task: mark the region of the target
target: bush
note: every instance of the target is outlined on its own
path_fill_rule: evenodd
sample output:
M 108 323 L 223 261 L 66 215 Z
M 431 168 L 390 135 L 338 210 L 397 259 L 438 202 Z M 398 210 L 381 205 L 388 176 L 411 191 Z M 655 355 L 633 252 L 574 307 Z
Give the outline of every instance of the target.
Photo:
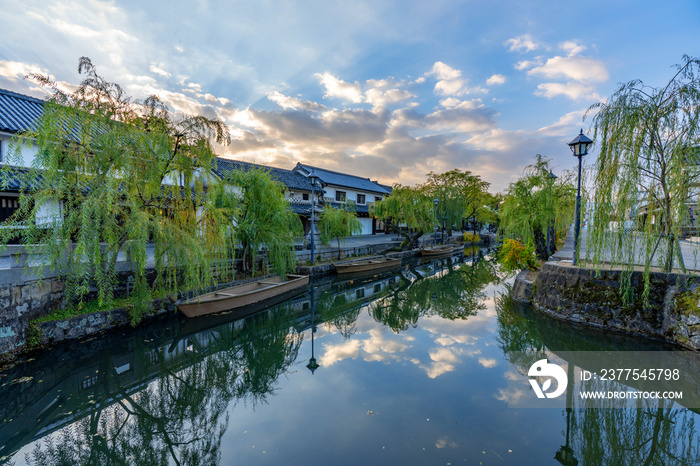
M 480 235 L 469 232 L 465 232 L 463 235 L 463 239 L 464 243 L 477 243 L 481 241 L 479 236 Z
M 499 261 L 506 271 L 511 272 L 520 270 L 526 268 L 533 270 L 537 268 L 537 263 L 535 255 L 534 247 L 531 243 L 525 246 L 519 241 L 511 239 L 506 239 L 503 244 L 499 253 Z

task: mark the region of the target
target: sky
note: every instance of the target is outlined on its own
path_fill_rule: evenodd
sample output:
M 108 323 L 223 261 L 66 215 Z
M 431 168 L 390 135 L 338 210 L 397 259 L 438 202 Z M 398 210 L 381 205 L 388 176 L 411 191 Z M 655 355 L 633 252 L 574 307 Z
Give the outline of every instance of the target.
M 0 0 L 0 88 L 44 98 L 48 92 L 24 77 L 32 72 L 49 76 L 67 89 L 81 81 L 77 69 L 80 56 L 90 57 L 100 75 L 123 86 L 136 100 L 156 94 L 176 113 L 222 119 L 230 128 L 231 145 L 216 148 L 219 156 L 290 169 L 298 162 L 366 177 L 388 184 L 412 185 L 423 182 L 427 173 L 458 169 L 471 171 L 490 183 L 490 192 L 503 192 L 538 153 L 550 159 L 557 176 L 577 165 L 567 145 L 582 129 L 591 136 L 591 116 L 582 119 L 589 107 L 611 95 L 620 84 L 635 79 L 656 87 L 666 84 L 684 55 L 700 56 L 700 0 L 618 0 L 569 2 L 552 0 L 395 0 L 200 1 Z M 595 148 L 586 162 L 595 160 Z

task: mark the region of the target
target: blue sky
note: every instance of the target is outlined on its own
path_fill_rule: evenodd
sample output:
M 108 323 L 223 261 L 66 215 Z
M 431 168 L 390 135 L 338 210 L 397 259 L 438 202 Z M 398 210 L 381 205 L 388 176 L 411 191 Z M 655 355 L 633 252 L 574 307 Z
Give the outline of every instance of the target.
M 46 93 L 23 77 L 33 71 L 49 75 L 67 88 L 79 81 L 77 58 L 88 55 L 103 76 L 122 85 L 136 99 L 158 94 L 174 111 L 220 118 L 231 127 L 232 145 L 217 149 L 221 156 L 288 168 L 301 161 L 390 183 L 416 184 L 430 171 L 441 172 L 455 168 L 471 170 L 490 182 L 492 192 L 502 191 L 538 153 L 553 159 L 556 173 L 576 166 L 566 144 L 591 123 L 581 119 L 587 107 L 611 94 L 618 84 L 637 78 L 652 86 L 666 83 L 684 54 L 700 57 L 700 0 L 636 1 L 619 0 L 567 2 L 551 0 L 407 1 L 184 1 L 0 0 L 4 13 L 0 17 L 0 87 L 40 97 Z

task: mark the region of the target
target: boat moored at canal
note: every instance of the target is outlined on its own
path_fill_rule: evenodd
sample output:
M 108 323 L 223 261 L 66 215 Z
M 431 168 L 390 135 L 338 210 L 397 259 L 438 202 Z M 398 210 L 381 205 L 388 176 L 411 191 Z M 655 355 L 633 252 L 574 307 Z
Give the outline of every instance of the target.
M 272 304 L 280 299 L 284 300 L 304 290 L 309 285 L 309 275 L 293 275 L 289 274 L 285 281 L 280 275 L 220 290 L 195 297 L 176 305 L 181 312 L 190 318 L 232 310 L 238 310 L 241 316 L 247 315 L 245 308 L 257 304 Z

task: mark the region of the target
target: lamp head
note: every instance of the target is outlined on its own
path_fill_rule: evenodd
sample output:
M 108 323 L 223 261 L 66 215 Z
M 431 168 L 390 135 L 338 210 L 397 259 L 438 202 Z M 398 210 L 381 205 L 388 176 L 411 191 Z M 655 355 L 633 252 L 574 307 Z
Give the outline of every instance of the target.
M 581 128 L 580 134 L 573 140 L 568 144 L 572 151 L 573 155 L 577 157 L 581 157 L 587 155 L 588 149 L 593 143 L 591 139 L 584 135 Z

